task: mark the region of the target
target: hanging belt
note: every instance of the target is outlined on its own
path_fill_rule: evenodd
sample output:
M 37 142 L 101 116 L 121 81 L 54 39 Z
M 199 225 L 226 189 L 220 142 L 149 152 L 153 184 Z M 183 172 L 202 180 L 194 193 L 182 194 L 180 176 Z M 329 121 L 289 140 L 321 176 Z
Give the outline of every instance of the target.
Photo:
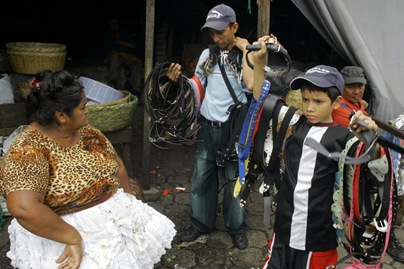
M 260 120 L 257 132 L 254 139 L 254 145 L 252 155 L 253 160 L 257 163 L 263 166 L 266 166 L 264 162 L 264 146 L 267 132 L 270 127 L 270 123 L 271 119 L 276 122 L 272 125 L 276 127 L 277 123 L 277 117 L 279 112 L 281 108 L 285 103 L 284 99 L 280 96 L 272 94 L 270 94 L 265 100 L 264 102 Z M 276 128 L 272 130 L 276 133 Z M 276 115 L 274 118 L 274 114 Z
M 258 100 L 252 99 L 248 112 L 243 124 L 237 146 L 238 159 L 239 169 L 239 179 L 236 183 L 233 194 L 237 198 L 245 182 L 246 168 L 246 163 L 250 154 L 250 149 L 257 120 L 259 112 L 260 112 L 265 99 L 268 95 L 270 88 L 270 82 L 265 80 L 260 94 Z

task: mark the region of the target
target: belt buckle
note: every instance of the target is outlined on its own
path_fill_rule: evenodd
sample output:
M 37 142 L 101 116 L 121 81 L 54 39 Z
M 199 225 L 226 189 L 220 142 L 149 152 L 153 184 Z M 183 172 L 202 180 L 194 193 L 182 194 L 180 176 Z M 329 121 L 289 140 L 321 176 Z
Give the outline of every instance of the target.
M 217 128 L 222 126 L 222 122 L 212 121 L 210 123 L 212 127 L 213 127 Z

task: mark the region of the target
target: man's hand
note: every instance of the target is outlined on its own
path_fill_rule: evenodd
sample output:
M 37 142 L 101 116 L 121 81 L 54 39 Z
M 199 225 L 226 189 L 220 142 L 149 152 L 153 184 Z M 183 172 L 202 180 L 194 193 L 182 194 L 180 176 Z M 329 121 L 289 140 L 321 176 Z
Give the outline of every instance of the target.
M 350 127 L 353 131 L 355 133 L 359 133 L 371 129 L 369 130 L 377 131 L 378 129 L 378 127 L 374 120 L 370 117 L 366 115 L 361 111 L 359 111 L 361 110 L 357 111 L 353 117 L 352 116 Z M 358 119 L 363 121 L 367 126 L 367 127 L 364 126 L 357 123 L 356 122 Z
M 238 37 L 237 38 L 236 36 L 234 45 L 238 47 L 242 52 L 245 52 L 246 50 L 246 46 L 250 44 L 247 39 Z
M 178 82 L 178 80 L 181 75 L 181 65 L 180 65 L 177 63 L 171 63 L 169 67 L 167 69 L 166 75 L 170 81 L 174 82 Z

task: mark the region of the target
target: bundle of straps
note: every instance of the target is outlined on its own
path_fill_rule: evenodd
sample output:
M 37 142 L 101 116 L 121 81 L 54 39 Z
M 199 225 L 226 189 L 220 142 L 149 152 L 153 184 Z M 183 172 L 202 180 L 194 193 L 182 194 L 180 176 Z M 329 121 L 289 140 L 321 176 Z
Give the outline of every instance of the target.
M 340 241 L 349 254 L 340 260 L 335 264 L 328 266 L 327 269 L 334 268 L 348 258 L 351 258 L 351 264 L 344 268 L 379 268 L 385 255 L 391 231 L 393 210 L 393 194 L 394 178 L 391 155 L 389 148 L 381 145 L 382 157 L 371 161 L 367 163 L 356 164 L 346 163 L 342 157 L 339 163 L 339 173 L 336 174 L 336 178 L 333 198 L 334 202 L 332 206 L 334 225 L 337 231 Z M 365 151 L 366 145 L 354 136 L 347 144 L 343 152 L 347 156 L 354 157 L 358 157 Z
M 260 174 L 264 174 L 264 182 L 261 190 L 266 197 L 269 197 L 269 190 L 280 178 L 280 174 L 278 153 L 280 152 L 288 127 L 297 109 L 294 107 L 287 107 L 282 96 L 271 94 L 267 94 L 262 102 L 262 106 L 257 117 L 246 118 L 244 126 L 250 127 L 248 128 L 244 127 L 242 133 L 246 133 L 245 130 L 249 131 L 248 135 L 244 134 L 240 135 L 240 139 L 238 144 L 239 152 L 239 179 L 235 186 L 234 195 L 236 197 L 241 193 L 241 205 L 245 207 L 252 185 L 257 179 Z M 278 131 L 278 121 L 280 113 L 285 114 Z M 246 143 L 252 144 L 251 154 L 246 154 L 250 148 L 245 146 Z M 266 94 L 266 89 L 270 85 L 264 85 L 261 95 Z M 250 107 L 250 110 L 257 111 L 257 107 Z M 254 126 L 250 123 L 255 120 L 258 123 Z M 251 135 L 251 128 L 255 131 Z M 261 102 L 257 102 L 259 105 Z
M 162 142 L 172 144 L 189 145 L 195 143 L 197 140 L 196 136 L 198 128 L 197 120 L 199 113 L 199 108 L 204 96 L 204 92 L 202 86 L 196 77 L 188 78 L 181 75 L 177 83 L 173 83 L 169 81 L 166 75 L 167 69 L 171 63 L 164 63 L 156 66 L 149 75 L 146 80 L 143 96 L 146 111 L 149 115 L 151 119 L 152 125 L 149 136 L 150 142 L 157 146 Z
M 345 150 L 341 153 L 329 153 L 320 145 L 306 138 L 305 144 L 318 150 L 322 154 L 330 158 L 339 160 L 339 171 L 336 175 L 332 209 L 334 225 L 337 231 L 337 235 L 349 254 L 334 264 L 327 267 L 327 269 L 335 268 L 338 264 L 351 257 L 351 264 L 344 268 L 380 268 L 388 245 L 392 224 L 393 212 L 397 210 L 397 202 L 392 202 L 397 198 L 392 157 L 390 149 L 404 152 L 402 147 L 380 136 L 371 129 L 361 133 L 361 140 L 355 137 L 348 141 Z M 402 138 L 404 134 L 395 128 L 377 119 L 373 118 L 380 128 Z M 379 143 L 380 158 L 373 159 L 377 146 L 375 142 Z M 363 121 L 357 120 L 353 123 L 367 127 Z

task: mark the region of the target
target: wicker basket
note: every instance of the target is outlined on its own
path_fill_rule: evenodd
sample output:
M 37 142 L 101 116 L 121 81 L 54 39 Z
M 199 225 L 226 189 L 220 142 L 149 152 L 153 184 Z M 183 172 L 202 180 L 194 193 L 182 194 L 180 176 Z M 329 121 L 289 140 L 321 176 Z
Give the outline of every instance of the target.
M 105 103 L 97 104 L 93 104 L 88 106 L 89 111 L 88 115 L 89 123 L 103 132 L 110 132 L 126 128 L 130 125 L 133 119 L 133 115 L 139 99 L 128 91 L 121 91 L 125 96 L 125 97 L 115 101 Z
M 28 42 L 12 42 L 6 44 L 6 49 L 9 51 L 31 52 L 36 53 L 52 53 L 65 52 L 66 50 L 66 45 L 62 44 L 54 43 L 50 43 Z
M 20 74 L 34 74 L 41 70 L 48 69 L 52 71 L 59 71 L 64 68 L 66 59 L 66 46 L 62 44 L 52 43 L 24 42 L 13 42 L 6 44 L 8 60 L 9 59 L 13 71 Z

